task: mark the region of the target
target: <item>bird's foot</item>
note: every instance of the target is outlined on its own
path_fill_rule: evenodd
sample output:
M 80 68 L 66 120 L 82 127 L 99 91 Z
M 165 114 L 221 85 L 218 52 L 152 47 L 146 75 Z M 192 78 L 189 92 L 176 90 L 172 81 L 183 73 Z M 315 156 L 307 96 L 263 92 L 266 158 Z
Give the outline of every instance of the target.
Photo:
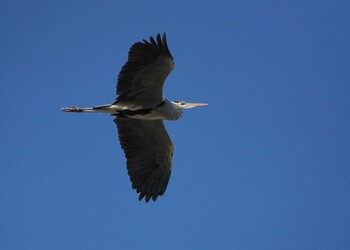
M 68 112 L 83 112 L 83 109 L 82 109 L 78 107 L 66 107 L 61 109 L 63 110 L 61 111 Z

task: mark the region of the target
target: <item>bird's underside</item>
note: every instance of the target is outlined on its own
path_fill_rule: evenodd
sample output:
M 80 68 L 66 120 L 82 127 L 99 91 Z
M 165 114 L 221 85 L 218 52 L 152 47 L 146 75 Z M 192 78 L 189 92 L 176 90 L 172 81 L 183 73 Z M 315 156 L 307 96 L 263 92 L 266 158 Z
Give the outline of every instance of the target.
M 163 87 L 165 79 L 174 68 L 174 60 L 168 48 L 165 32 L 162 37 L 158 34 L 156 38 L 150 37 L 150 41 L 137 42 L 130 49 L 128 56 L 128 60 L 122 68 L 118 76 L 117 85 L 117 97 L 115 103 L 89 108 L 70 107 L 61 109 L 66 112 L 81 112 L 104 113 L 109 114 L 115 117 L 114 121 L 117 127 L 119 140 L 122 148 L 125 154 L 127 168 L 133 188 L 139 193 L 139 200 L 143 199 L 147 202 L 151 199 L 155 201 L 157 197 L 163 195 L 167 187 L 171 173 L 174 146 L 163 124 L 163 120 L 176 120 L 181 117 L 181 110 L 195 107 L 204 106 L 208 104 L 188 103 L 180 101 L 169 101 L 163 97 Z
M 122 68 L 118 76 L 117 85 L 117 100 L 112 104 L 99 106 L 91 108 L 81 108 L 77 107 L 63 108 L 62 110 L 66 112 L 82 112 L 105 113 L 115 116 L 114 122 L 115 122 L 118 130 L 118 134 L 121 146 L 125 154 L 127 167 L 133 189 L 140 193 L 139 200 L 143 199 L 147 202 L 151 199 L 155 201 L 159 195 L 163 195 L 167 187 L 171 173 L 171 160 L 173 152 L 173 144 L 165 129 L 162 119 L 170 119 L 160 112 L 154 111 L 159 107 L 164 105 L 164 99 L 162 95 L 162 91 L 165 79 L 174 67 L 174 62 L 167 45 L 166 36 L 164 32 L 162 39 L 159 33 L 156 38 L 150 37 L 150 41 L 137 42 L 131 48 L 128 55 L 128 60 Z M 179 114 L 177 118 L 182 114 L 178 112 Z

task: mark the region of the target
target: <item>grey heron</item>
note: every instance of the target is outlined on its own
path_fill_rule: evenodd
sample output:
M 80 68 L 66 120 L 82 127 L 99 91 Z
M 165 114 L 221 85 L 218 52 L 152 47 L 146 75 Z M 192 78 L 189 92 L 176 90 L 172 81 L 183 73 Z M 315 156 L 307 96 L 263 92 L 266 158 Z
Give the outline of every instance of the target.
M 163 124 L 163 120 L 176 120 L 180 118 L 183 110 L 208 105 L 204 103 L 187 103 L 183 101 L 170 101 L 163 97 L 163 86 L 167 77 L 174 67 L 174 61 L 167 44 L 165 32 L 162 37 L 158 34 L 155 39 L 151 36 L 149 41 L 144 40 L 133 44 L 128 53 L 128 59 L 122 68 L 117 79 L 117 97 L 114 103 L 105 105 L 86 108 L 72 107 L 63 108 L 62 111 L 69 112 L 83 112 L 104 113 L 115 116 L 114 122 L 116 123 L 119 138 L 121 146 L 124 151 L 128 173 L 134 189 L 139 193 L 139 200 L 143 199 L 147 202 L 151 199 L 155 201 L 157 197 L 163 195 L 167 187 L 171 173 L 174 146 Z

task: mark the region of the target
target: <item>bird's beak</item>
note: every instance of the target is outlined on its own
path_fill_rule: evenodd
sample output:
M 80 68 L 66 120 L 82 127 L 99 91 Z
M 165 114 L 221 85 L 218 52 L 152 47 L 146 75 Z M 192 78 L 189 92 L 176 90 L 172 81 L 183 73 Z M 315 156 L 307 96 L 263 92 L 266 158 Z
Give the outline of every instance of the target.
M 199 107 L 208 106 L 208 104 L 204 103 L 188 103 L 187 106 L 188 104 L 188 108 L 192 108 Z

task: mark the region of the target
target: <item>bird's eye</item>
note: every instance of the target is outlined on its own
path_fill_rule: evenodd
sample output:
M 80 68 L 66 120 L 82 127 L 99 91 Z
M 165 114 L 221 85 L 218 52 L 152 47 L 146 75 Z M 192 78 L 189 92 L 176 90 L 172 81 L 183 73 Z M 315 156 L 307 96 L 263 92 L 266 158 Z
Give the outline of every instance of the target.
M 185 102 L 181 101 L 180 103 L 181 105 L 185 105 Z

